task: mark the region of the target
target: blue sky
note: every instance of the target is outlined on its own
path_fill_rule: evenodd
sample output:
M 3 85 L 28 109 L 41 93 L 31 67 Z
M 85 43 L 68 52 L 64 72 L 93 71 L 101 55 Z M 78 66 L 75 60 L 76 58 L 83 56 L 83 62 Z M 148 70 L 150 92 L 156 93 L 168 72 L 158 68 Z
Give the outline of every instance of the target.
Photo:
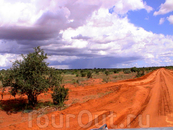
M 41 46 L 49 56 L 47 62 L 49 62 L 49 66 L 62 69 L 83 68 L 114 68 L 135 67 L 160 66 L 173 65 L 173 0 L 106 0 L 89 0 L 85 1 L 81 0 L 15 0 L 0 0 L 0 69 L 6 69 L 11 67 L 13 62 L 17 59 L 21 59 L 20 54 L 26 54 L 33 51 L 33 48 L 37 46 Z
M 128 18 L 130 23 L 132 23 L 136 26 L 144 28 L 146 31 L 150 31 L 154 33 L 168 35 L 172 35 L 173 33 L 173 26 L 170 26 L 170 22 L 167 20 L 166 19 L 168 17 L 171 15 L 173 15 L 173 12 L 170 12 L 166 14 L 162 15 L 155 16 L 153 15 L 154 11 L 158 11 L 160 5 L 165 3 L 165 0 L 156 0 L 158 1 L 150 0 L 145 0 L 146 3 L 154 9 L 149 13 L 144 9 L 139 10 L 135 11 L 130 11 L 126 14 Z M 114 5 L 113 7 L 109 9 L 109 13 L 113 14 L 115 7 Z M 160 26 L 159 21 L 162 18 L 164 18 L 165 20 L 163 24 L 161 24 Z
M 144 10 L 140 10 L 138 11 L 129 11 L 128 15 L 128 19 L 129 18 L 131 23 L 133 23 L 137 26 L 143 27 L 144 29 L 148 31 L 152 31 L 154 33 L 161 34 L 159 33 L 166 35 L 172 35 L 173 33 L 173 26 L 171 26 L 169 21 L 167 20 L 166 19 L 168 17 L 172 14 L 173 16 L 173 12 L 171 12 L 167 14 L 155 16 L 153 16 L 154 9 L 151 13 L 148 13 Z M 152 7 L 157 11 L 159 10 L 158 6 L 159 7 L 161 3 L 164 3 L 164 0 L 158 0 L 157 2 L 152 0 L 153 1 L 149 0 L 148 0 L 146 1 L 148 5 Z M 164 23 L 160 25 L 158 21 L 162 18 L 164 18 L 165 20 L 165 22 Z

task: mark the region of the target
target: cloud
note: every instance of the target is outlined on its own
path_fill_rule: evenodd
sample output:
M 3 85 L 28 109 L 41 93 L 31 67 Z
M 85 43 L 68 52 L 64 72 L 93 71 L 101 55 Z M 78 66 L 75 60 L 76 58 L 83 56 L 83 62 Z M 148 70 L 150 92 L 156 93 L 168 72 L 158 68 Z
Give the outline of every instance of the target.
M 66 64 L 70 67 L 69 68 L 79 69 L 80 67 L 81 69 L 88 68 L 112 68 L 114 66 L 119 66 L 117 65 L 121 64 L 125 62 L 126 63 L 130 63 L 131 61 L 135 61 L 140 59 L 140 57 L 111 57 L 108 56 L 104 57 L 100 57 L 94 58 L 96 57 L 90 58 L 82 58 L 74 60 L 68 63 L 65 62 L 60 64 Z
M 1 1 L 0 8 L 0 39 L 19 40 L 42 40 L 49 39 L 56 36 L 62 30 L 64 30 L 70 27 L 72 28 L 76 28 L 85 24 L 86 19 L 90 16 L 93 11 L 97 9 L 101 5 L 94 5 L 90 4 L 86 5 L 84 3 L 80 3 L 76 0 L 70 0 L 72 1 L 65 0 L 62 2 L 61 0 L 57 0 L 56 2 L 53 0 L 47 0 L 39 1 L 41 0 L 36 0 L 34 1 L 29 1 L 26 3 L 22 2 L 24 1 L 19 1 L 11 3 L 11 1 L 9 2 Z
M 162 34 L 155 34 L 151 32 L 148 32 L 142 28 L 138 27 L 135 27 L 133 24 L 129 23 L 127 17 L 121 18 L 118 15 L 114 14 L 113 18 L 112 15 L 107 12 L 103 9 L 99 9 L 99 10 L 95 12 L 91 18 L 86 25 L 74 30 L 75 29 L 68 29 L 64 31 L 62 37 L 67 41 L 73 46 L 73 39 L 70 39 L 71 36 L 79 34 L 84 35 L 88 37 L 92 37 L 94 38 L 88 40 L 88 44 L 82 48 L 94 56 L 110 56 L 114 57 L 118 56 L 123 57 L 129 57 L 127 56 L 136 57 L 134 56 L 142 57 L 147 60 L 151 59 L 155 60 L 157 56 L 158 57 L 161 56 L 161 53 L 165 53 L 170 50 L 172 50 L 172 48 L 170 48 L 170 43 L 172 46 L 173 42 L 173 37 L 171 36 L 165 36 Z M 100 22 L 100 26 L 98 26 L 97 21 L 98 19 Z M 112 22 L 112 24 L 106 24 L 110 22 Z
M 169 15 L 171 16 L 167 17 L 167 19 L 172 25 L 173 23 L 173 15 Z
M 165 18 L 160 18 L 159 23 L 159 25 L 163 24 L 165 20 Z
M 9 67 L 7 68 L 11 67 L 13 61 L 14 62 L 16 60 L 20 60 L 21 58 L 21 56 L 16 54 L 9 54 L 5 53 L 7 54 L 0 54 L 0 62 L 1 60 L 0 65 L 1 70 L 2 68 L 6 68 Z
M 63 0 L 65 1 L 57 0 L 56 2 L 53 0 L 41 0 L 43 1 L 37 0 L 34 1 L 30 0 L 24 1 L 18 0 L 14 2 L 10 0 L 6 1 L 2 0 L 0 6 L 0 39 L 17 40 L 45 40 L 53 38 L 57 36 L 61 30 L 65 30 L 69 28 L 75 29 L 85 24 L 87 19 L 92 16 L 92 13 L 100 8 L 108 9 L 113 5 L 115 5 L 115 12 L 120 14 L 124 14 L 131 10 L 146 9 L 149 13 L 152 9 L 148 6 L 143 1 L 139 0 L 132 0 L 134 1 L 126 0 L 119 0 L 121 1 L 112 0 L 108 2 L 103 0 L 99 1 L 99 0 L 94 1 L 90 0 L 86 1 L 70 0 Z M 112 22 L 108 22 L 104 24 L 112 25 Z M 98 20 L 98 26 L 102 26 Z
M 160 7 L 159 11 L 155 11 L 154 13 L 155 17 L 157 15 L 161 15 L 166 14 L 173 11 L 173 0 L 166 0 L 165 3 L 160 5 Z
M 75 39 L 80 39 L 87 40 L 92 38 L 86 36 L 82 36 L 81 34 L 78 35 L 70 38 Z
M 141 0 L 130 0 L 132 1 L 128 0 L 121 0 L 117 1 L 114 1 L 113 7 L 110 7 L 109 12 L 110 13 L 112 14 L 114 12 L 120 14 L 125 14 L 129 11 L 131 10 L 133 11 L 143 9 L 145 9 L 148 13 L 153 10 L 153 8 L 149 6 L 144 2 Z M 105 3 L 107 3 L 106 1 Z
M 128 21 L 127 12 L 131 10 L 135 11 L 136 10 L 145 9 L 148 13 L 153 9 L 141 0 L 112 0 L 108 1 L 102 0 L 89 0 L 85 1 L 81 0 L 57 0 L 57 3 L 53 0 L 26 0 L 25 3 L 21 0 L 14 1 L 8 0 L 9 2 L 1 1 L 0 6 L 5 9 L 0 8 L 0 19 L 0 50 L 2 62 L 0 67 L 8 67 L 12 64 L 9 60 L 19 57 L 19 54 L 26 54 L 33 51 L 32 47 L 41 46 L 49 56 L 48 61 L 52 67 L 67 68 L 107 67 L 120 66 L 123 64 L 133 65 L 137 65 L 136 62 L 140 60 L 146 63 L 149 61 L 155 65 L 161 63 L 164 59 L 161 57 L 172 55 L 173 45 L 173 36 L 166 36 L 162 34 L 157 34 L 147 31 L 141 27 L 137 27 Z M 22 7 L 16 10 L 13 9 L 24 4 L 24 8 Z M 5 10 L 10 7 L 10 11 L 5 15 Z M 112 14 L 108 10 L 114 6 Z M 158 58 L 162 59 L 159 62 Z M 170 51 L 170 54 L 166 53 Z
M 52 67 L 58 69 L 70 69 L 69 65 L 51 65 L 48 67 Z
M 50 27 L 27 27 L 11 26 L 6 26 L 8 27 L 4 26 L 6 27 L 0 27 L 0 39 L 13 40 L 44 40 L 49 39 L 56 36 L 56 33 L 58 36 L 58 34 L 57 30 Z

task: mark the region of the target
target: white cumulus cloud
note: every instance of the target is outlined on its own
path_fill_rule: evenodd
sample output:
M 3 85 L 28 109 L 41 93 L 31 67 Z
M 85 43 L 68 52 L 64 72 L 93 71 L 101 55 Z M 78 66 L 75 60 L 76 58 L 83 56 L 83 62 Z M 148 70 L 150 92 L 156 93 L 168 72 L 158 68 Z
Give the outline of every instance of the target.
M 159 11 L 155 11 L 154 14 L 155 15 L 161 15 L 166 14 L 173 11 L 173 0 L 166 0 L 165 3 L 161 4 L 160 7 Z
M 171 16 L 167 17 L 167 19 L 172 25 L 173 23 L 173 15 L 169 15 Z

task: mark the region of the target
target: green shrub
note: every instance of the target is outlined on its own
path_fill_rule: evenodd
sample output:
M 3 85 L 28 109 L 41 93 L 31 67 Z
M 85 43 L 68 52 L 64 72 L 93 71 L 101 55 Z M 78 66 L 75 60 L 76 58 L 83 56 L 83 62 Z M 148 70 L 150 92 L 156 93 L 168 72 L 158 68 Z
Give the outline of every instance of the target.
M 118 73 L 118 70 L 113 70 L 114 73 Z
M 109 74 L 109 71 L 107 69 L 105 72 L 106 76 L 110 75 Z
M 75 84 L 79 84 L 79 80 L 77 79 L 78 80 L 72 79 L 72 83 Z
M 85 72 L 81 72 L 81 77 L 85 77 L 86 75 L 86 73 Z
M 99 74 L 99 70 L 95 70 L 95 73 L 98 74 Z
M 131 70 L 130 69 L 126 69 L 122 71 L 125 73 L 123 74 L 127 74 L 131 73 Z
M 55 87 L 52 94 L 53 103 L 56 105 L 64 105 L 64 101 L 68 99 L 69 88 L 68 90 L 68 88 L 64 88 L 64 86 L 60 87 Z
M 137 78 L 142 76 L 145 75 L 144 70 L 140 71 L 137 71 L 137 75 L 136 76 Z
M 90 71 L 88 71 L 87 76 L 87 78 L 92 78 L 92 72 Z
M 137 72 L 138 69 L 136 67 L 132 67 L 131 70 L 131 72 Z

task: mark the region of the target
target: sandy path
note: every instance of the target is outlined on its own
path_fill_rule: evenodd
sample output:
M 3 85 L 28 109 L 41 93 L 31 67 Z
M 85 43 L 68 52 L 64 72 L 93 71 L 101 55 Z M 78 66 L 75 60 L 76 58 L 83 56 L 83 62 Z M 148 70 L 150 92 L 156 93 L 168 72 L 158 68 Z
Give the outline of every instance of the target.
M 51 130 L 55 129 L 72 130 L 82 130 L 88 129 L 97 128 L 106 123 L 108 124 L 108 128 L 119 128 L 154 127 L 160 127 L 173 126 L 173 74 L 171 71 L 164 69 L 159 69 L 148 74 L 140 78 L 131 80 L 122 81 L 114 83 L 110 83 L 99 85 L 94 86 L 78 87 L 72 87 L 70 93 L 69 99 L 78 98 L 80 102 L 72 105 L 64 110 L 60 111 L 53 112 L 45 115 L 41 117 L 34 118 L 33 120 L 24 122 L 6 127 L 0 128 L 5 130 L 10 129 L 17 129 L 21 130 L 28 129 L 38 129 L 42 128 Z M 90 95 L 94 95 L 105 92 L 111 92 L 103 96 L 101 96 L 94 99 L 91 99 L 85 102 L 82 102 L 83 98 Z M 70 104 L 70 101 L 66 102 Z M 31 117 L 31 113 L 29 117 Z

